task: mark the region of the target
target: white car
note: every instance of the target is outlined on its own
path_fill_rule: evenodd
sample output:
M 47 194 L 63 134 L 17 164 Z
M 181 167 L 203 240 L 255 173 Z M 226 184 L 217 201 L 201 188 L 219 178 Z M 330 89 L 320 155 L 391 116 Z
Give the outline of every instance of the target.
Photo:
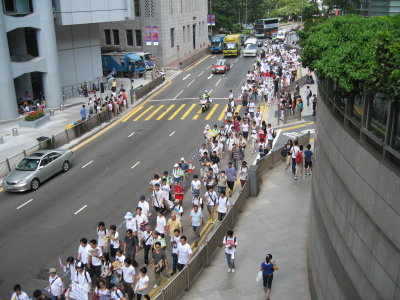
M 276 40 L 282 42 L 284 42 L 286 37 L 285 33 L 283 32 L 278 32 L 277 37 L 276 35 Z

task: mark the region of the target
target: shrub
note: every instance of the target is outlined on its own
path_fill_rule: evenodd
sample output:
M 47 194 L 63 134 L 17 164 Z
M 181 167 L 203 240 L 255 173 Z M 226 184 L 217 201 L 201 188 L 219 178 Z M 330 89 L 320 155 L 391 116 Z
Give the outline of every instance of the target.
M 35 111 L 28 113 L 25 117 L 25 121 L 34 121 L 44 116 L 45 115 L 43 111 Z

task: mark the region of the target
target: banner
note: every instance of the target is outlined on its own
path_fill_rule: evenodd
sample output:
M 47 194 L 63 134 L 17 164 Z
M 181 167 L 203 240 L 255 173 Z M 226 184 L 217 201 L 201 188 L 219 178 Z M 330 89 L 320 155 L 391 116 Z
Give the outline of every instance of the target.
M 158 32 L 158 26 L 153 26 L 153 35 L 152 33 L 153 39 L 153 45 L 159 45 Z
M 72 289 L 70 290 L 69 297 L 70 299 L 83 300 L 88 300 L 88 292 L 87 288 L 84 287 L 73 281 L 72 284 Z
M 213 15 L 209 14 L 208 16 L 207 14 L 207 25 L 215 26 L 215 23 L 216 19 L 215 15 Z
M 150 45 L 152 44 L 151 39 L 152 38 L 151 31 L 151 26 L 146 26 L 146 45 Z

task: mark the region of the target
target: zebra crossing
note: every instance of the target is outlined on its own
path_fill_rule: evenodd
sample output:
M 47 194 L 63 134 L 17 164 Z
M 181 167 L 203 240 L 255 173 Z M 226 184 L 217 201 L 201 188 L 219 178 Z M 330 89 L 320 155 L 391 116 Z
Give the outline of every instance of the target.
M 204 113 L 203 114 L 198 104 L 185 104 L 153 105 L 141 105 L 133 109 L 128 115 L 124 116 L 122 122 L 126 122 L 130 121 L 134 122 L 143 121 L 149 121 L 153 120 L 157 121 L 164 120 L 210 120 L 213 118 L 220 121 L 224 119 L 228 105 L 224 104 L 214 103 L 209 110 Z M 241 104 L 236 106 L 235 112 L 239 113 L 243 109 Z M 259 107 L 261 113 L 265 110 L 265 106 L 263 102 Z

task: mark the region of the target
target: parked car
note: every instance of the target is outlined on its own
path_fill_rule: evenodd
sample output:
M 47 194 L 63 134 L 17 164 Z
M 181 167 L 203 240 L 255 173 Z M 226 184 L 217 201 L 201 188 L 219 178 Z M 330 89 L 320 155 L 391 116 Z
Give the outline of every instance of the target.
M 3 183 L 3 187 L 5 191 L 16 192 L 21 192 L 29 190 L 37 190 L 42 183 L 60 172 L 67 172 L 70 168 L 73 155 L 72 150 L 41 150 L 30 154 L 32 155 L 27 156 L 19 163 L 15 169 L 4 178 Z
M 226 74 L 230 69 L 230 63 L 225 59 L 219 59 L 213 64 L 211 69 L 213 74 L 219 73 L 223 73 Z

